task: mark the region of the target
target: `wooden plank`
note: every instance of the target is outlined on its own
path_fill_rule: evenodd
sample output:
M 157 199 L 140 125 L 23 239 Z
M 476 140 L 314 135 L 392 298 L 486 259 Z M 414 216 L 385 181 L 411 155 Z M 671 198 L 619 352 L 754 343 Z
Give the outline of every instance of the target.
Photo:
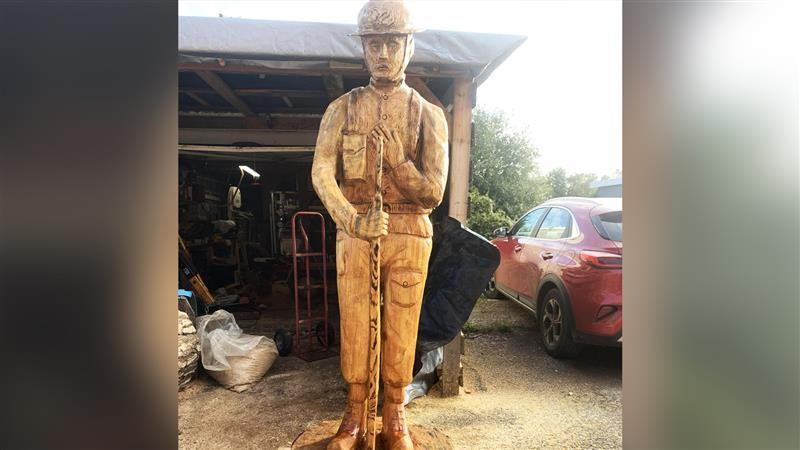
M 182 144 L 178 146 L 179 152 L 196 153 L 230 153 L 234 154 L 245 153 L 262 153 L 266 154 L 275 153 L 285 153 L 312 154 L 315 150 L 315 146 L 295 147 L 251 147 L 247 146 L 237 147 L 225 146 L 203 145 L 196 145 Z
M 246 117 L 229 117 L 193 115 L 179 115 L 179 128 L 220 128 L 237 129 L 252 128 Z M 314 131 L 318 130 L 321 121 L 321 117 L 289 117 L 277 115 L 270 116 L 270 124 L 269 129 L 278 130 L 305 130 Z
M 280 107 L 270 107 L 262 113 L 271 114 L 316 114 L 321 115 L 324 113 L 326 105 L 321 105 L 318 107 L 302 107 L 288 108 L 284 106 Z M 222 107 L 213 105 L 209 106 L 183 105 L 178 107 L 180 112 L 188 112 L 192 111 L 199 112 L 217 112 L 221 113 L 238 112 L 236 108 L 229 106 L 224 106 Z M 257 116 L 247 116 L 250 117 L 258 117 Z
M 468 205 L 469 174 L 471 135 L 472 106 L 471 93 L 471 79 L 455 79 L 454 86 L 453 129 L 453 139 L 450 158 L 450 184 L 449 215 L 466 224 Z
M 242 96 L 266 96 L 281 97 L 300 98 L 325 99 L 327 95 L 324 91 L 306 90 L 266 89 L 268 88 L 243 88 L 241 89 L 234 89 L 235 93 Z
M 352 76 L 369 77 L 369 72 L 364 68 L 337 67 L 306 69 L 299 69 L 271 68 L 253 65 L 232 64 L 226 63 L 222 65 L 218 62 L 205 62 L 201 63 L 191 62 L 178 63 L 178 71 L 202 71 L 200 70 L 219 72 L 264 74 L 292 76 L 322 76 L 334 74 L 346 76 Z M 406 69 L 406 74 L 414 74 L 427 77 L 448 78 L 469 76 L 471 72 L 467 69 L 459 69 L 455 67 L 442 67 L 435 71 L 421 67 L 412 66 Z
M 215 145 L 236 145 L 236 143 L 251 143 L 255 145 L 270 146 L 315 146 L 318 132 L 314 130 L 300 130 L 282 131 L 266 129 L 216 129 L 194 128 L 179 128 L 179 144 Z
M 472 111 L 471 90 L 472 80 L 463 78 L 455 79 L 454 90 L 453 128 L 450 161 L 449 192 L 449 215 L 465 224 L 467 216 L 468 200 Z M 442 396 L 459 396 L 459 380 L 461 373 L 461 364 L 460 337 L 456 338 L 444 347 L 444 355 L 442 371 Z
M 199 70 L 194 72 L 215 91 L 227 101 L 246 116 L 256 116 L 256 113 L 252 111 L 248 105 L 236 95 L 234 91 L 215 73 L 207 70 Z
M 338 74 L 358 76 L 369 76 L 367 69 L 354 69 L 338 68 L 334 70 L 329 68 L 309 69 L 284 69 L 270 68 L 258 66 L 233 64 L 220 65 L 219 63 L 209 62 L 198 63 L 190 62 L 185 62 L 178 65 L 179 70 L 190 71 L 198 71 L 202 70 L 219 72 L 242 73 L 249 73 L 275 75 L 296 76 L 321 76 L 333 74 Z
M 434 93 L 432 92 L 423 79 L 417 76 L 407 76 L 406 80 L 408 85 L 416 90 L 424 98 L 428 101 L 438 106 L 443 109 L 446 109 L 442 103 Z
M 190 97 L 198 103 L 203 106 L 209 106 L 209 103 L 206 101 L 196 93 L 192 92 L 187 92 L 181 91 Z
M 326 91 L 310 90 L 297 90 L 283 89 L 261 88 L 239 88 L 237 89 L 232 89 L 235 94 L 239 96 L 258 96 L 281 97 L 286 96 L 292 98 L 301 98 L 324 99 L 328 97 Z M 188 95 L 197 94 L 207 94 L 217 92 L 212 89 L 184 87 L 179 89 L 180 92 Z

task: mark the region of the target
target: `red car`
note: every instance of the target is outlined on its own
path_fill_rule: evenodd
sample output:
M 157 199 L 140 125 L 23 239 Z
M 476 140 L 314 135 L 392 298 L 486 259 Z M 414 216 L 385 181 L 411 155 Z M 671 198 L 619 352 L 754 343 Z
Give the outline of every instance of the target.
M 501 261 L 487 290 L 487 296 L 497 298 L 500 294 L 517 302 L 537 316 L 542 341 L 549 355 L 560 358 L 577 356 L 582 344 L 620 346 L 622 341 L 622 203 L 620 198 L 590 198 L 564 197 L 550 200 L 526 213 L 510 230 L 505 227 L 495 230 L 495 238 L 492 242 L 500 249 Z

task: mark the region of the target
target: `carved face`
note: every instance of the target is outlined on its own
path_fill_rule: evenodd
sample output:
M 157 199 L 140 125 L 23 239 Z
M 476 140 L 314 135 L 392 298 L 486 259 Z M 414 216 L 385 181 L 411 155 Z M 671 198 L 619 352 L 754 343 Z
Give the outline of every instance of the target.
M 372 77 L 379 81 L 396 81 L 402 76 L 413 52 L 413 40 L 409 39 L 410 43 L 409 48 L 406 49 L 406 35 L 369 35 L 362 38 L 367 67 Z

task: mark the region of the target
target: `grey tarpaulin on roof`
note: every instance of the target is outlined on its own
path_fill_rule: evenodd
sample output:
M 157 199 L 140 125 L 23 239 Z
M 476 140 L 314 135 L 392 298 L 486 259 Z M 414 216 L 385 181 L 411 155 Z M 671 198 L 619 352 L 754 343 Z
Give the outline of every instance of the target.
M 223 57 L 239 64 L 281 68 L 313 68 L 328 67 L 328 61 L 361 63 L 362 53 L 360 40 L 347 35 L 355 31 L 355 25 L 225 18 L 179 17 L 179 58 L 181 62 L 204 62 Z M 512 52 L 526 40 L 525 36 L 429 30 L 415 35 L 416 50 L 411 65 L 424 68 L 437 67 L 455 67 L 469 70 L 480 84 Z

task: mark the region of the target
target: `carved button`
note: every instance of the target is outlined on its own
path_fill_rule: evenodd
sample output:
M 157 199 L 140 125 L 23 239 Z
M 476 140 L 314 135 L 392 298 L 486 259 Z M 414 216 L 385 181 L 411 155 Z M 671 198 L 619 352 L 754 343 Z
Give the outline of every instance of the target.
M 387 114 L 383 114 L 382 117 L 383 120 L 387 120 L 388 117 Z
M 389 96 L 388 98 L 388 95 L 384 94 L 383 97 L 384 100 L 388 100 Z
M 408 286 L 408 281 L 403 281 L 403 286 L 406 287 Z

